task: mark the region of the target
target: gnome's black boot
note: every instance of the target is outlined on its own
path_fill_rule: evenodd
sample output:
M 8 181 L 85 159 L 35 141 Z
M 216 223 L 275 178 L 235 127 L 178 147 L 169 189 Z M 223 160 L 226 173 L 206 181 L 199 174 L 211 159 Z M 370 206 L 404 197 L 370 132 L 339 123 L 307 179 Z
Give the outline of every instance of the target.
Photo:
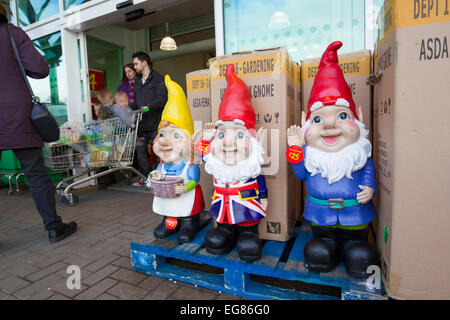
M 205 245 L 206 251 L 212 254 L 218 255 L 226 253 L 231 251 L 235 245 L 237 239 L 238 233 L 237 229 L 235 225 L 223 224 L 218 223 L 218 225 L 216 228 L 209 230 L 205 237 Z
M 261 257 L 262 243 L 258 235 L 258 228 L 259 224 L 249 226 L 238 226 L 239 236 L 237 241 L 237 245 L 240 259 L 246 261 L 250 261 L 248 262 L 259 260 Z
M 367 268 L 371 265 L 379 265 L 379 263 L 376 249 L 374 245 L 368 242 L 368 237 L 369 227 L 358 230 L 354 230 L 340 229 L 340 238 L 342 242 L 342 258 L 345 265 L 347 274 L 353 277 L 363 279 L 371 275 L 371 273 L 367 274 Z
M 166 216 L 163 216 L 162 222 L 154 229 L 154 236 L 157 238 L 165 238 L 175 233 L 179 230 L 180 226 L 180 223 L 179 218 L 176 226 L 174 229 L 171 229 L 167 228 L 166 223 Z
M 339 255 L 337 233 L 336 228 L 316 226 L 311 226 L 313 238 L 307 242 L 304 248 L 305 266 L 309 271 L 320 272 L 327 272 L 333 270 L 339 262 Z
M 179 219 L 181 223 L 181 224 L 178 236 L 179 242 L 184 243 L 190 242 L 193 241 L 199 229 L 200 223 L 200 214 L 196 214 L 196 215 Z

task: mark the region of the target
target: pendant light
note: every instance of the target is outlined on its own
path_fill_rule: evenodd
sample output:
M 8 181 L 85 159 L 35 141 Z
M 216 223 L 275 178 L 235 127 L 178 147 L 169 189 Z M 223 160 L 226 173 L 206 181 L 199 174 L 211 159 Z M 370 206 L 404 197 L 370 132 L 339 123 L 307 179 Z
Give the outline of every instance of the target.
M 177 49 L 177 46 L 175 40 L 170 36 L 169 27 L 169 22 L 166 22 L 166 36 L 164 37 L 163 38 L 160 45 L 160 49 L 163 50 L 168 51 L 172 51 Z

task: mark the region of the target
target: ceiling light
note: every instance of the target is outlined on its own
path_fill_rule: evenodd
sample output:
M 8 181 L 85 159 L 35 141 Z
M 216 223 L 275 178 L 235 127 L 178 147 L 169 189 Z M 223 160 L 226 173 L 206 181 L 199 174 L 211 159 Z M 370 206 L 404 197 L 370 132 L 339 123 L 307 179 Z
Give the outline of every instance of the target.
M 271 16 L 269 24 L 269 28 L 272 29 L 276 29 L 285 28 L 291 25 L 290 24 L 290 23 L 288 15 L 285 12 L 281 11 L 277 11 Z
M 177 46 L 175 41 L 170 35 L 170 29 L 169 22 L 166 22 L 166 35 L 162 40 L 160 45 L 160 49 L 163 50 L 168 51 L 172 51 L 177 49 Z
M 167 36 L 163 38 L 160 45 L 160 49 L 163 50 L 168 51 L 172 51 L 177 49 L 177 46 L 175 40 L 169 36 Z

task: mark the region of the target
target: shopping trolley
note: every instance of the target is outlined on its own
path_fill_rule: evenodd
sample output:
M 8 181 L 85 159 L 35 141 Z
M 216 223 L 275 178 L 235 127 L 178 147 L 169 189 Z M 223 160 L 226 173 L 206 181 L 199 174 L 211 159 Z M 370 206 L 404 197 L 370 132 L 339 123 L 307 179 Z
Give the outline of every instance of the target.
M 77 195 L 69 192 L 73 187 L 116 171 L 122 171 L 131 182 L 131 177 L 124 171 L 128 170 L 145 179 L 148 178 L 132 167 L 138 127 L 144 111 L 132 111 L 132 120 L 134 127 L 126 126 L 118 116 L 100 121 L 92 121 L 85 123 L 71 123 L 60 128 L 61 136 L 57 142 L 45 144 L 44 151 L 44 157 L 46 165 L 50 169 L 67 173 L 68 177 L 64 179 L 55 187 L 59 200 L 70 205 L 75 205 L 78 201 Z M 81 168 L 81 172 L 70 176 L 71 170 Z M 94 173 L 100 168 L 110 168 L 102 172 Z M 77 179 L 85 175 L 89 175 L 85 178 Z

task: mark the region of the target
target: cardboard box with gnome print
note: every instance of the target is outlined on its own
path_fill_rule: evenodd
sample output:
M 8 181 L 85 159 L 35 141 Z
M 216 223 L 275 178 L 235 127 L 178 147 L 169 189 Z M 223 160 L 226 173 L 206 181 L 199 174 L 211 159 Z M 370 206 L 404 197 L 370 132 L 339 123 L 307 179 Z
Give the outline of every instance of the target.
M 378 247 L 381 252 L 382 275 L 385 286 L 391 297 L 403 299 L 450 299 L 450 257 L 449 252 L 450 240 L 449 189 L 450 127 L 448 123 L 450 112 L 447 96 L 450 88 L 450 60 L 449 56 L 450 26 L 450 1 L 443 0 L 437 1 L 392 0 L 385 2 L 377 21 L 379 33 L 374 53 L 374 71 L 379 80 L 375 85 L 374 100 L 376 163 L 378 167 L 379 205 Z
M 291 237 L 300 206 L 296 202 L 302 200 L 295 187 L 296 181 L 292 171 L 285 158 L 286 144 L 286 131 L 289 126 L 294 123 L 295 115 L 294 101 L 295 89 L 295 73 L 294 66 L 285 48 L 275 48 L 271 49 L 259 50 L 216 57 L 210 61 L 212 122 L 218 121 L 219 106 L 226 87 L 225 70 L 228 64 L 234 64 L 236 73 L 248 86 L 251 96 L 251 102 L 256 114 L 256 130 L 264 127 L 265 162 L 263 169 L 268 191 L 268 206 L 265 217 L 259 225 L 259 234 L 261 239 L 281 241 L 286 241 Z

